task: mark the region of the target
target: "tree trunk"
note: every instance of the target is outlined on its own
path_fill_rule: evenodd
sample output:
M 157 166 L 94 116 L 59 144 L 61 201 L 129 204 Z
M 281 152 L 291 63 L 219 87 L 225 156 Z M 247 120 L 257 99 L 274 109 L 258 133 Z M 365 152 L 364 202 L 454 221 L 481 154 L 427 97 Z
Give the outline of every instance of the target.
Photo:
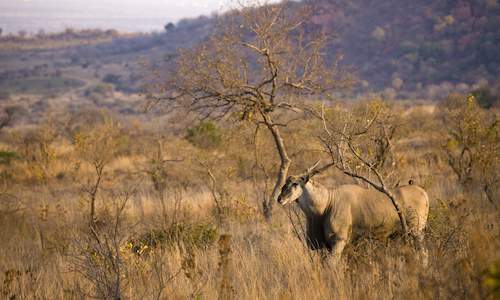
M 90 221 L 89 223 L 92 227 L 94 225 L 95 221 L 95 198 L 92 197 L 90 200 Z
M 277 150 L 280 157 L 280 167 L 278 175 L 270 198 L 263 201 L 263 207 L 264 215 L 266 219 L 270 219 L 272 215 L 272 210 L 274 203 L 279 195 L 280 190 L 285 183 L 289 168 L 291 164 L 291 160 L 288 155 L 286 149 L 284 142 L 278 127 L 276 127 L 271 118 L 267 113 L 261 112 L 262 116 L 267 127 L 270 131 L 273 137 L 275 144 Z
M 97 176 L 95 184 L 91 187 L 89 191 L 90 201 L 90 224 L 91 226 L 95 225 L 96 218 L 95 215 L 95 204 L 97 193 L 100 187 L 104 167 L 104 163 L 95 163 L 94 168 L 95 166 L 96 176 Z

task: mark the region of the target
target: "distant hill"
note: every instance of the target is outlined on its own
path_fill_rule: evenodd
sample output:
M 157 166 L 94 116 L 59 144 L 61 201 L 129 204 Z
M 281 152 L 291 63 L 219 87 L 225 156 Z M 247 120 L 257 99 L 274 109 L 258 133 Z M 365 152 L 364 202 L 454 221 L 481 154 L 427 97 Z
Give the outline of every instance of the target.
M 353 66 L 362 81 L 362 91 L 384 91 L 402 96 L 438 97 L 451 91 L 466 91 L 488 82 L 493 83 L 498 80 L 500 72 L 500 3 L 496 0 L 421 0 L 417 1 L 403 0 L 311 0 L 298 3 L 290 2 L 297 9 L 302 5 L 310 5 L 313 9 L 313 15 L 308 26 L 318 30 L 323 30 L 337 37 L 329 49 L 328 54 L 332 58 L 340 53 L 344 56 L 343 64 Z M 173 41 L 179 39 L 179 34 L 202 39 L 209 34 L 213 18 L 202 18 L 182 21 L 168 33 Z
M 495 0 L 418 0 L 311 0 L 303 2 L 290 2 L 292 9 L 309 4 L 313 9 L 313 16 L 306 26 L 311 29 L 327 31 L 337 37 L 329 48 L 327 53 L 331 58 L 342 53 L 344 65 L 352 66 L 361 80 L 358 92 L 383 92 L 389 97 L 418 98 L 438 98 L 452 91 L 468 91 L 488 82 L 492 84 L 498 81 L 500 70 L 500 4 Z M 48 37 L 0 38 L 0 63 L 3 67 L 0 73 L 0 84 L 7 86 L 12 79 L 29 78 L 36 69 L 67 74 L 73 77 L 92 76 L 87 82 L 99 79 L 125 92 L 138 92 L 147 81 L 146 77 L 148 70 L 144 68 L 144 62 L 156 66 L 175 57 L 177 48 L 190 47 L 208 38 L 213 31 L 215 20 L 224 20 L 224 16 L 203 17 L 182 20 L 176 24 L 170 24 L 163 33 L 127 35 L 120 35 L 113 31 L 97 32 L 96 39 L 89 35 L 92 31 L 80 32 L 67 31 L 62 35 L 52 35 Z M 79 71 L 74 67 L 79 67 L 84 71 Z
M 495 0 L 421 0 L 417 1 L 401 0 L 310 0 L 309 4 L 313 5 L 315 12 L 312 22 L 333 33 L 338 33 L 338 39 L 334 45 L 344 53 L 345 63 L 354 65 L 359 71 L 359 75 L 376 89 L 390 87 L 406 90 L 418 90 L 427 85 L 434 85 L 450 83 L 465 88 L 464 84 L 473 84 L 482 79 L 492 81 L 497 79 L 500 72 L 500 4 Z

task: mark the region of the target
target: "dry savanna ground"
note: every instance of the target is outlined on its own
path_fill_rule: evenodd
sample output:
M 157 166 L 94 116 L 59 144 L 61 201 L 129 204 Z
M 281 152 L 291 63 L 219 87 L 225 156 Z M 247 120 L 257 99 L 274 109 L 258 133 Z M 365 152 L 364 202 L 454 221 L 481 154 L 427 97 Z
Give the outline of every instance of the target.
M 271 219 L 263 218 L 262 200 L 269 194 L 279 163 L 271 136 L 250 121 L 235 122 L 231 116 L 220 122 L 199 122 L 180 116 L 139 118 L 118 116 L 102 111 L 49 115 L 37 124 L 3 127 L 1 133 L 1 151 L 0 240 L 3 247 L 0 257 L 0 299 L 80 299 L 84 298 L 119 299 L 394 299 L 494 299 L 500 297 L 500 254 L 498 180 L 499 150 L 497 109 L 481 109 L 472 97 L 454 96 L 435 105 L 399 102 L 383 102 L 396 130 L 392 139 L 392 158 L 387 179 L 392 185 L 410 179 L 428 191 L 431 205 L 425 240 L 429 253 L 429 264 L 426 268 L 419 261 L 414 248 L 397 238 L 388 242 L 364 239 L 349 245 L 339 263 L 334 265 L 320 253 L 309 251 L 302 241 L 304 220 L 298 207 L 281 208 L 275 205 Z M 317 137 L 323 133 L 323 122 L 310 116 L 297 116 L 290 112 L 276 118 L 292 121 L 281 130 L 292 159 L 291 174 L 301 173 L 318 159 L 328 160 Z M 373 101 L 327 103 L 327 111 L 334 120 L 343 120 L 340 115 L 350 114 L 359 117 L 373 105 Z M 346 183 L 359 183 L 332 168 L 315 179 L 331 188 Z M 96 211 L 91 218 L 92 202 Z

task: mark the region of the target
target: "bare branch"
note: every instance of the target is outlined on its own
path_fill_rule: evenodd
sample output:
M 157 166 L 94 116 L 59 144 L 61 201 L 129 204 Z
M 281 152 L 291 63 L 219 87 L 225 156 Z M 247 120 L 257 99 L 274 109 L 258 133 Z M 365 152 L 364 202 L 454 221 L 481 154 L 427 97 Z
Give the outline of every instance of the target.
M 394 137 L 393 132 L 388 132 L 386 126 L 383 121 L 378 123 L 378 128 L 375 132 L 375 127 L 376 122 L 380 121 L 382 108 L 377 108 L 373 117 L 361 129 L 357 128 L 353 130 L 347 128 L 351 125 L 344 123 L 340 129 L 332 130 L 328 124 L 324 104 L 321 111 L 322 126 L 327 137 L 320 137 L 323 146 L 331 158 L 330 166 L 335 166 L 335 168 L 344 174 L 355 179 L 360 180 L 384 194 L 390 199 L 398 215 L 405 235 L 409 233 L 407 223 L 401 207 L 398 203 L 393 193 L 387 188 L 386 179 L 379 168 L 383 166 L 386 159 L 387 153 L 391 150 L 391 139 Z M 370 142 L 377 144 L 379 148 L 378 152 L 375 156 L 370 158 L 368 154 L 360 152 L 359 148 L 368 147 Z M 362 174 L 363 167 L 368 171 L 368 175 Z M 370 173 L 374 175 L 376 179 L 371 179 Z M 357 141 L 361 145 L 356 145 Z M 374 134 L 373 138 L 369 137 Z
M 240 113 L 244 116 L 252 115 L 256 124 L 264 124 L 271 134 L 281 161 L 270 202 L 265 205 L 265 211 L 270 208 L 286 178 L 291 163 L 280 128 L 293 121 L 280 121 L 274 114 L 280 111 L 289 111 L 313 114 L 314 109 L 294 103 L 295 96 L 310 95 L 325 96 L 330 91 L 346 87 L 349 80 L 338 68 L 336 62 L 330 63 L 324 59 L 324 52 L 328 39 L 324 34 L 304 35 L 304 25 L 311 11 L 307 8 L 300 10 L 293 9 L 286 3 L 258 7 L 244 7 L 227 18 L 217 32 L 202 44 L 189 49 L 181 50 L 176 62 L 176 70 L 168 75 L 167 79 L 159 84 L 155 103 L 177 104 L 197 113 L 202 118 L 221 119 L 235 112 Z

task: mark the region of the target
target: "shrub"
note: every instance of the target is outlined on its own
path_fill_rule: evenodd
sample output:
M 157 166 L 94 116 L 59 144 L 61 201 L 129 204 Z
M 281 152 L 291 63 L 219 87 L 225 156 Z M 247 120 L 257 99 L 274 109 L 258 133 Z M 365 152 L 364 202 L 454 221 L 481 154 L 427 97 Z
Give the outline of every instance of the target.
M 222 140 L 222 135 L 220 130 L 214 122 L 210 121 L 202 121 L 197 125 L 187 130 L 187 140 L 194 145 L 201 148 L 216 148 L 221 144 Z
M 0 151 L 0 164 L 10 164 L 12 160 L 18 157 L 16 153 L 15 152 L 5 151 Z
M 92 128 L 83 129 L 74 135 L 74 141 L 79 157 L 89 162 L 89 163 L 108 164 L 113 159 L 128 149 L 129 139 L 127 135 L 123 134 L 121 126 L 115 121 L 109 118 L 105 118 L 104 122 Z
M 383 41 L 385 39 L 386 35 L 386 33 L 384 29 L 380 27 L 376 27 L 376 29 L 371 33 L 372 37 L 376 39 L 378 41 Z
M 35 129 L 30 130 L 24 133 L 18 138 L 16 151 L 28 168 L 29 172 L 28 177 L 36 180 L 37 181 L 46 183 L 49 178 L 52 177 L 53 165 L 57 158 L 56 155 L 56 146 L 55 144 L 58 134 L 55 124 L 51 120 L 45 124 Z
M 106 97 L 108 97 L 112 95 L 113 90 L 113 86 L 109 84 L 99 84 L 97 85 L 89 88 L 85 90 L 84 95 L 86 97 L 94 101 L 97 101 L 102 100 Z
M 129 139 L 127 135 L 123 134 L 122 129 L 114 120 L 107 118 L 102 125 L 75 133 L 74 139 L 76 154 L 84 161 L 92 165 L 94 172 L 94 179 L 87 185 L 86 189 L 89 197 L 90 211 L 90 216 L 91 222 L 95 222 L 95 205 L 96 197 L 101 185 L 105 169 L 110 162 L 118 156 L 126 151 L 129 143 Z
M 103 81 L 106 83 L 117 85 L 120 84 L 121 78 L 121 76 L 116 74 L 108 74 L 104 76 Z
M 466 189 L 471 190 L 477 187 L 482 188 L 489 200 L 494 203 L 496 196 L 498 183 L 500 178 L 497 171 L 500 167 L 500 135 L 497 116 L 493 113 L 487 111 L 480 107 L 476 98 L 472 95 L 467 96 L 455 95 L 450 95 L 442 104 L 440 114 L 443 123 L 448 132 L 446 143 L 444 150 L 448 160 L 448 164 L 457 176 L 460 182 Z
M 482 107 L 488 109 L 494 106 L 496 102 L 497 103 L 500 102 L 500 96 L 493 93 L 489 87 L 485 86 L 480 88 L 473 91 L 472 94 L 477 100 L 477 103 Z
M 500 296 L 500 261 L 497 261 L 491 265 L 485 273 L 485 277 L 484 282 L 486 286 L 490 288 L 493 292 L 494 298 L 499 300 Z
M 218 236 L 218 232 L 217 228 L 210 224 L 193 224 L 177 223 L 179 224 L 174 224 L 167 229 L 152 229 L 140 235 L 135 239 L 130 240 L 127 244 L 130 249 L 135 253 L 139 255 L 147 253 L 152 249 L 163 246 L 173 246 L 181 244 L 195 247 L 205 249 L 213 245 Z

